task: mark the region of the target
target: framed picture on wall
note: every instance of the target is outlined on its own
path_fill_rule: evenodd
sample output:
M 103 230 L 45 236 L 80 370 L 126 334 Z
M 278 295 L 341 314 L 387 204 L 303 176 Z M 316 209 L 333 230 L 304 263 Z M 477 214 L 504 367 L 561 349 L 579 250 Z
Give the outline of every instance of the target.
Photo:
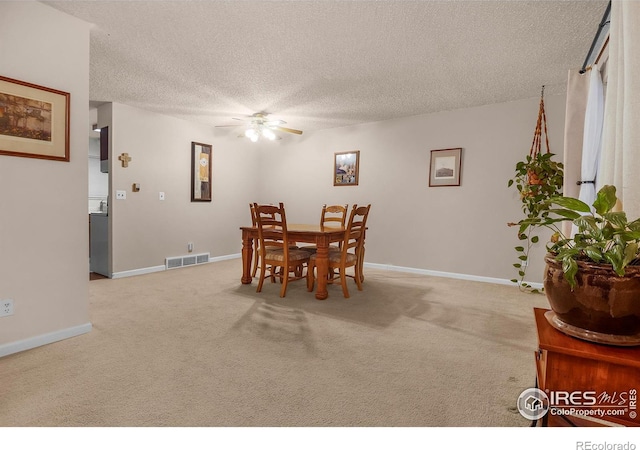
M 212 165 L 212 145 L 193 142 L 191 144 L 191 202 L 211 202 Z
M 429 187 L 448 186 L 460 186 L 461 174 L 461 166 L 462 148 L 451 148 L 453 149 L 431 150 L 429 182 Z
M 5 155 L 63 161 L 69 161 L 69 108 L 70 94 L 65 92 L 13 79 L 0 76 L 0 155 Z
M 359 151 L 353 151 L 349 152 L 334 153 L 334 186 L 351 186 L 358 185 L 359 173 Z

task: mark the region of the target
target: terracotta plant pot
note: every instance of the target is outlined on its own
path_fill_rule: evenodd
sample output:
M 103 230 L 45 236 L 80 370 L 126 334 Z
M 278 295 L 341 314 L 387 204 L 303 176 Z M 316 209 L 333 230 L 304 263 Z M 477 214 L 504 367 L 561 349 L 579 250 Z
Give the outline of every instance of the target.
M 556 262 L 552 254 L 548 254 L 545 258 L 544 288 L 552 310 L 555 314 L 554 318 L 547 317 L 552 325 L 570 335 L 595 342 L 617 345 L 640 345 L 640 266 L 628 266 L 624 277 L 617 276 L 610 265 L 582 262 L 578 262 L 579 269 L 576 278 L 577 285 L 573 290 L 565 279 L 561 263 Z
M 541 185 L 543 182 L 543 180 L 539 178 L 537 174 L 533 170 L 529 170 L 527 171 L 528 179 L 528 184 L 533 185 Z

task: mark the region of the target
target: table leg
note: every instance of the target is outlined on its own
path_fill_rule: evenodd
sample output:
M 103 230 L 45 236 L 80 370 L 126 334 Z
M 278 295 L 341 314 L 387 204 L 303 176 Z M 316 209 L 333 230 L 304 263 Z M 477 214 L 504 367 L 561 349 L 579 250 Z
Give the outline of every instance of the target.
M 328 296 L 327 286 L 328 268 L 328 251 L 329 243 L 327 238 L 323 236 L 319 238 L 316 244 L 317 248 L 316 255 L 317 287 L 315 297 L 319 300 L 325 300 Z
M 362 243 L 358 257 L 358 265 L 360 276 L 360 281 L 363 282 L 364 280 L 363 265 L 365 253 L 365 246 L 366 230 L 363 230 L 362 241 Z
M 253 240 L 250 236 L 249 232 L 243 229 L 242 234 L 242 260 L 243 272 L 241 280 L 242 284 L 251 284 L 252 280 L 251 271 L 251 267 L 253 252 Z
M 360 277 L 361 284 L 364 280 L 363 267 L 364 255 L 365 251 L 364 246 L 363 246 L 360 251 L 358 258 L 358 266 Z

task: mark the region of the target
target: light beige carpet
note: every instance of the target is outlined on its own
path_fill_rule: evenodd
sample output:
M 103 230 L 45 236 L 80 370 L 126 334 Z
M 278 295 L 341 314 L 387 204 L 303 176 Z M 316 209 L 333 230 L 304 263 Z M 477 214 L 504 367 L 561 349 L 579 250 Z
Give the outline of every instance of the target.
M 351 299 L 344 299 L 339 286 L 329 286 L 329 299 L 318 302 L 301 281 L 290 284 L 286 299 L 279 299 L 279 285 L 266 282 L 262 294 L 255 293 L 256 284 L 240 285 L 241 263 L 238 259 L 122 279 L 90 282 L 90 318 L 94 328 L 91 333 L 0 359 L 0 426 L 420 426 L 493 426 L 526 427 L 530 424 L 514 409 L 519 393 L 534 384 L 536 336 L 532 307 L 547 307 L 545 296 L 522 294 L 515 287 L 367 269 L 362 293 L 350 282 Z

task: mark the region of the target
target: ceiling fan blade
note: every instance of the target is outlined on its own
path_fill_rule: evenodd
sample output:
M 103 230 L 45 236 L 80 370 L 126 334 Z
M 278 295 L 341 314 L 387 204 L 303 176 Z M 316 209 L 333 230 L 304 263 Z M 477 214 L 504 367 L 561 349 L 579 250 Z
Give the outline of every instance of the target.
M 277 126 L 273 127 L 271 127 L 275 130 L 301 135 L 303 132 L 299 130 L 289 128 Z
M 237 127 L 242 126 L 247 123 L 247 119 L 243 119 L 235 117 L 233 117 L 230 119 L 241 122 L 243 123 L 226 124 L 224 125 L 218 125 L 214 127 Z

